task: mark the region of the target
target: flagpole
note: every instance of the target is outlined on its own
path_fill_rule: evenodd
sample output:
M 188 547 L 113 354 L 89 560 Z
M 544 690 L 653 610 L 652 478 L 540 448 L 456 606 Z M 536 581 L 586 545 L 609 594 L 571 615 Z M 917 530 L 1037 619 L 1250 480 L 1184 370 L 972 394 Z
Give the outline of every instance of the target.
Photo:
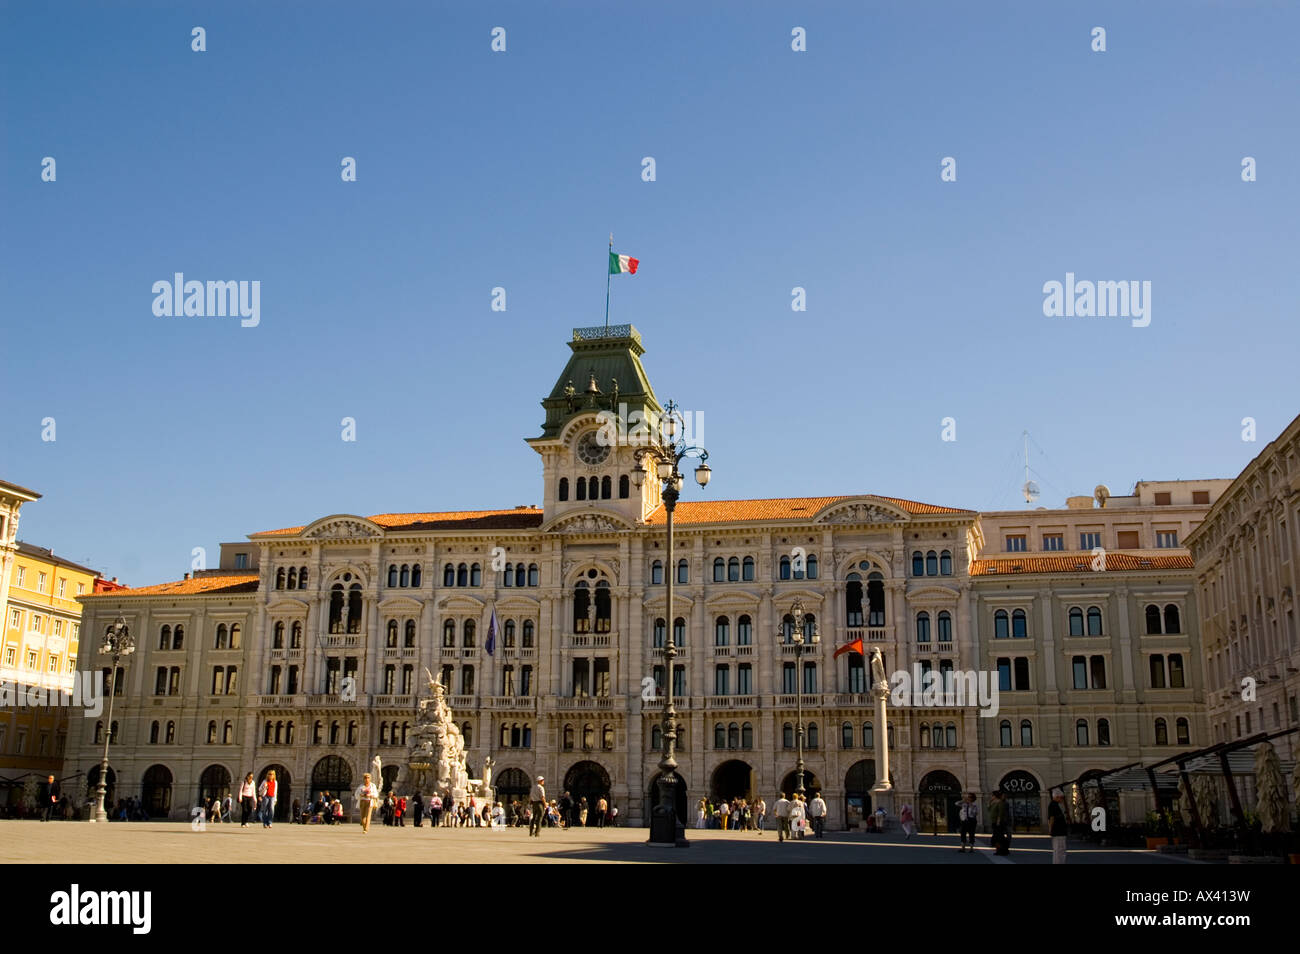
M 606 300 L 605 331 L 608 335 L 609 323 L 609 307 L 610 279 L 611 275 L 609 267 L 609 259 L 607 255 L 606 265 L 607 263 L 607 295 Z M 610 233 L 609 246 L 609 253 L 612 254 L 613 240 L 612 233 Z

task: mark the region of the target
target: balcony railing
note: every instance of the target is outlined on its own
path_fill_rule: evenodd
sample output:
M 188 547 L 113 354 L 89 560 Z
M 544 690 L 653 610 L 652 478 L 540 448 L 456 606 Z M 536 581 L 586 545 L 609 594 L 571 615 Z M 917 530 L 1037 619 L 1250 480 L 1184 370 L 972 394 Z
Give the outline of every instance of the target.
M 612 711 L 626 708 L 627 696 L 578 696 L 576 697 L 553 697 L 549 702 L 549 707 L 554 711 L 581 710 Z
M 329 649 L 336 648 L 352 648 L 359 647 L 362 643 L 362 634 L 331 634 L 324 637 L 325 648 Z
M 415 697 L 409 694 L 386 694 L 372 697 L 372 707 L 414 708 Z
M 799 696 L 795 694 L 781 694 L 774 697 L 774 705 L 779 708 L 797 707 Z M 802 706 L 807 707 L 820 707 L 823 703 L 823 696 L 819 693 L 804 693 L 802 697 Z
M 262 707 L 295 707 L 301 705 L 303 697 L 299 695 L 287 694 L 269 695 L 260 695 L 258 698 L 258 705 Z
M 706 707 L 710 710 L 751 709 L 755 708 L 757 704 L 757 697 L 751 695 L 743 696 L 712 696 L 706 697 Z
M 598 633 L 596 634 L 571 634 L 567 637 L 566 644 L 567 648 L 603 648 L 612 645 L 613 633 Z
M 450 704 L 453 709 L 458 709 L 463 710 L 476 708 L 476 697 L 472 695 L 455 695 L 450 698 Z
M 537 701 L 535 696 L 493 696 L 487 698 L 484 703 L 484 708 L 496 710 L 523 711 L 532 712 L 536 710 Z
M 305 698 L 305 704 L 309 706 L 356 706 L 361 698 L 344 698 L 340 693 L 320 693 L 318 694 L 308 694 Z

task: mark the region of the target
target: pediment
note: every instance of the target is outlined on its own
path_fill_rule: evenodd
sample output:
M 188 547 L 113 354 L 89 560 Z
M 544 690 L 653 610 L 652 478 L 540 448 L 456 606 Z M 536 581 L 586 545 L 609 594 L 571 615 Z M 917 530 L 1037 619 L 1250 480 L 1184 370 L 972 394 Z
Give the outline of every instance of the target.
M 837 502 L 828 506 L 816 517 L 814 522 L 832 524 L 861 524 L 907 522 L 912 518 L 907 512 L 897 505 L 876 497 L 868 495 L 849 500 Z
M 301 599 L 289 597 L 281 597 L 270 603 L 267 608 L 268 612 L 275 614 L 306 614 L 309 609 L 309 604 Z
M 595 534 L 625 532 L 635 528 L 621 516 L 607 511 L 595 510 L 586 510 L 575 513 L 567 513 L 558 517 L 541 529 L 548 533 L 575 534 Z
M 322 540 L 338 540 L 371 539 L 383 536 L 384 532 L 382 528 L 366 518 L 353 515 L 339 514 L 322 518 L 309 525 L 301 534 L 303 538 Z
M 387 613 L 404 611 L 421 612 L 424 603 L 411 597 L 398 595 L 389 597 L 381 601 L 377 606 L 381 613 Z

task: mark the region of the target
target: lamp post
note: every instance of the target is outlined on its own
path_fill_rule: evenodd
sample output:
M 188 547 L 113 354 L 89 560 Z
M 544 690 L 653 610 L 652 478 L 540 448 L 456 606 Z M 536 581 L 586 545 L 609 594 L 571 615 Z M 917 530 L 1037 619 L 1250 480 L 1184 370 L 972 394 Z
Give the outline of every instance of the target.
M 806 638 L 804 633 L 805 613 L 801 599 L 796 598 L 789 613 L 793 620 L 793 629 L 791 640 L 795 648 L 796 664 L 796 682 L 797 726 L 796 731 L 797 753 L 795 793 L 803 797 L 806 793 L 804 780 L 805 774 L 803 753 L 804 727 L 802 715 L 802 656 L 807 648 L 819 646 L 820 636 L 815 618 L 813 622 L 812 633 Z M 784 620 L 782 626 L 778 633 L 778 637 L 785 642 Z
M 112 721 L 113 699 L 116 686 L 118 662 L 123 657 L 131 654 L 134 650 L 134 640 L 121 613 L 105 635 L 99 653 L 112 655 L 112 663 L 107 687 L 108 705 L 103 752 L 97 786 L 97 801 L 92 822 L 107 822 L 108 818 L 104 804 L 107 789 L 108 753 L 112 730 Z
M 666 683 L 662 724 L 663 754 L 659 762 L 659 804 L 652 809 L 649 844 L 684 847 L 688 846 L 675 808 L 677 716 L 673 700 L 674 660 L 677 654 L 673 632 L 673 589 L 676 571 L 674 563 L 674 510 L 684 481 L 678 467 L 683 459 L 694 457 L 700 460 L 694 475 L 701 488 L 707 486 L 711 476 L 706 449 L 687 443 L 684 433 L 679 436 L 678 430 L 684 423 L 675 402 L 669 401 L 660 420 L 659 432 L 634 454 L 638 465 L 633 478 L 639 488 L 648 461 L 655 469 L 655 477 L 662 482 L 662 497 L 666 514 L 666 600 L 667 630 L 663 653 Z

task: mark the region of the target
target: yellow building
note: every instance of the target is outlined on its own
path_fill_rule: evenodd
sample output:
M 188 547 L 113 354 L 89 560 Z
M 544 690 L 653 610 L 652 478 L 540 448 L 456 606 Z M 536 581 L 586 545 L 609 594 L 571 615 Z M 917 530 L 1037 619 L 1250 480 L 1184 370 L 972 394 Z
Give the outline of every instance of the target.
M 69 717 L 80 717 L 80 710 L 65 705 L 31 704 L 48 698 L 28 691 L 32 687 L 64 694 L 71 693 L 79 645 L 81 608 L 78 598 L 93 593 L 98 573 L 38 547 L 17 540 L 18 513 L 22 504 L 39 498 L 40 494 L 0 481 L 0 619 L 0 695 L 5 703 L 0 708 L 0 808 L 11 809 L 21 802 L 24 784 L 29 776 L 61 775 Z

